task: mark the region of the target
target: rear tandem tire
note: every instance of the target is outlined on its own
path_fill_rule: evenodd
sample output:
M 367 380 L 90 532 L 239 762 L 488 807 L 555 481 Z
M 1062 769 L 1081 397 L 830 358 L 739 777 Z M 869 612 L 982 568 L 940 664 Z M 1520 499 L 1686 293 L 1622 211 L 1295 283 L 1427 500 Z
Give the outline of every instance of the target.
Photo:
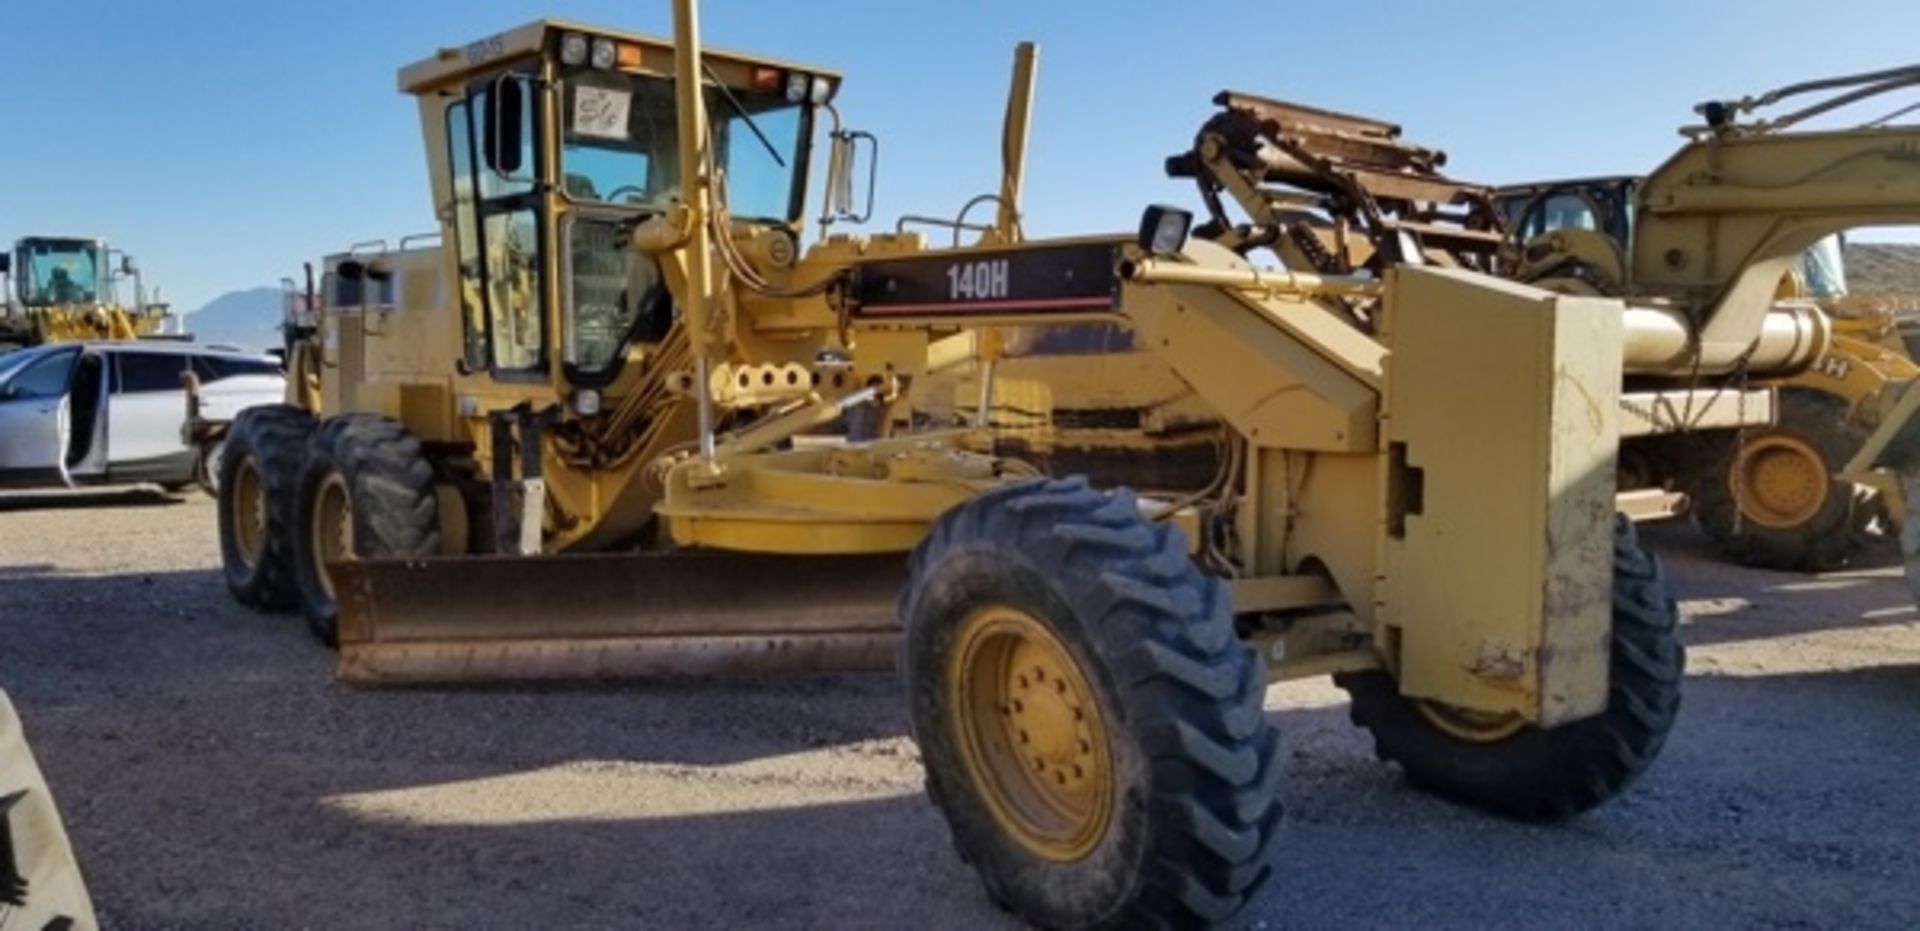
M 1552 728 L 1516 725 L 1483 739 L 1470 739 L 1437 724 L 1433 709 L 1401 694 L 1392 675 L 1379 671 L 1335 675 L 1335 682 L 1350 694 L 1352 722 L 1371 731 L 1379 758 L 1400 764 L 1413 786 L 1508 817 L 1535 820 L 1562 818 L 1588 810 L 1618 795 L 1651 764 L 1662 748 L 1678 713 L 1685 652 L 1677 637 L 1677 613 L 1656 559 L 1639 548 L 1632 522 L 1616 516 L 1611 653 L 1607 709 L 1599 715 Z
M 223 574 L 230 592 L 239 602 L 261 610 L 289 609 L 298 598 L 292 571 L 291 537 L 293 494 L 314 418 L 296 406 L 280 404 L 248 408 L 239 414 L 230 427 L 219 464 L 216 505 Z M 235 496 L 247 496 L 244 503 Z
M 324 568 L 329 545 L 343 558 L 414 558 L 436 555 L 440 548 L 439 516 L 432 468 L 418 439 L 397 421 L 379 415 L 356 413 L 326 419 L 312 433 L 294 494 L 293 573 L 302 609 L 314 638 L 331 647 L 337 644 L 338 606 Z M 336 511 L 319 500 L 326 490 Z M 346 523 L 323 526 L 332 515 Z
M 1224 920 L 1248 903 L 1272 871 L 1268 855 L 1281 823 L 1279 735 L 1263 709 L 1267 673 L 1255 653 L 1238 640 L 1225 584 L 1194 566 L 1178 529 L 1143 519 L 1131 492 L 1100 493 L 1078 478 L 1015 484 L 972 499 L 944 515 L 915 553 L 902 603 L 904 669 L 914 735 L 923 756 L 929 796 L 946 819 L 958 854 L 976 870 L 991 899 L 1030 923 L 1049 928 L 1190 926 Z

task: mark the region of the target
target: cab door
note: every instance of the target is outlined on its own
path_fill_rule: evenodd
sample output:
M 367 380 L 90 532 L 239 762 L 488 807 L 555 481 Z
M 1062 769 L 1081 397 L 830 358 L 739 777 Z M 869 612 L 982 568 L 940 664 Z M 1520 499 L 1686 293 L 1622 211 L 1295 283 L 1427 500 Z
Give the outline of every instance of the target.
M 79 352 L 78 347 L 51 352 L 15 371 L 0 387 L 0 484 L 14 487 L 60 485 L 69 481 L 63 467 L 66 449 L 68 389 Z

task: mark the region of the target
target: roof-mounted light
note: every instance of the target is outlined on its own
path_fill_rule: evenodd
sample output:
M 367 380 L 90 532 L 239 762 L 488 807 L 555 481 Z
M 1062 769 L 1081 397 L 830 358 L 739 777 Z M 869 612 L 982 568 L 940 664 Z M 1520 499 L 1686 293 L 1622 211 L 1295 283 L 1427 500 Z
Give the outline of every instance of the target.
M 831 98 L 834 85 L 824 76 L 814 76 L 811 81 L 810 94 L 810 102 L 816 105 L 825 105 Z
M 788 74 L 785 89 L 785 99 L 790 103 L 800 103 L 808 98 L 810 83 L 810 75 L 795 71 Z
M 584 35 L 577 33 L 567 33 L 562 36 L 560 44 L 560 59 L 563 64 L 569 66 L 578 66 L 586 62 L 589 52 L 589 44 L 587 39 Z
M 617 62 L 617 49 L 616 44 L 612 39 L 603 37 L 593 40 L 591 59 L 592 66 L 597 69 L 604 70 L 611 70 Z

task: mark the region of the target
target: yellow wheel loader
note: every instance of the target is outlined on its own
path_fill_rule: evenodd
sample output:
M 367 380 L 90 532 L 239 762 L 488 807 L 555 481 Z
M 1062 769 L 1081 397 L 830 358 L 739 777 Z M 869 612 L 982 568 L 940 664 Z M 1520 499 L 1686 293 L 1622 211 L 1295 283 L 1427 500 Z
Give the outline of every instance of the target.
M 1737 379 L 1804 365 L 1826 345 L 1826 317 L 1772 306 L 1776 266 L 1816 237 L 1743 240 L 1738 262 L 1644 235 L 1677 292 L 1659 303 L 1554 293 L 1466 268 L 1406 260 L 1350 275 L 1254 266 L 1229 248 L 1191 235 L 1187 210 L 1148 206 L 1137 231 L 1042 240 L 1022 235 L 1019 209 L 1034 56 L 1018 55 L 995 216 L 966 243 L 933 248 L 921 231 L 846 235 L 832 227 L 857 214 L 864 134 L 845 128 L 834 105 L 841 77 L 821 67 L 702 48 L 692 0 L 678 0 L 673 41 L 548 20 L 439 52 L 399 72 L 418 104 L 440 240 L 334 255 L 288 333 L 288 403 L 242 414 L 226 441 L 217 520 L 229 588 L 253 605 L 295 605 L 339 651 L 338 676 L 359 683 L 900 668 L 933 800 L 991 896 L 1031 924 L 1074 928 L 1206 923 L 1230 918 L 1263 886 L 1281 814 L 1279 733 L 1261 708 L 1268 681 L 1331 674 L 1353 697 L 1353 716 L 1417 785 L 1507 815 L 1551 819 L 1595 807 L 1620 792 L 1657 757 L 1677 712 L 1684 657 L 1659 569 L 1615 512 L 1616 455 L 1622 437 L 1672 428 L 1770 423 L 1772 394 Z M 1015 329 L 1086 325 L 1123 329 L 1226 427 L 1216 474 L 1178 497 L 1099 489 L 994 451 L 995 378 L 983 377 L 965 428 L 924 430 L 915 386 L 963 364 L 991 373 Z M 1697 196 L 1669 222 L 1727 219 L 1729 189 L 1684 168 L 1689 158 L 1834 169 L 1869 188 L 1912 165 L 1872 155 L 1915 136 L 1840 136 L 1808 152 L 1798 134 L 1702 135 L 1651 183 Z M 1811 233 L 1858 220 L 1849 201 L 1797 209 Z M 817 237 L 803 235 L 812 188 L 824 188 Z
M 1781 388 L 1775 424 L 1736 435 L 1712 434 L 1690 444 L 1650 444 L 1637 452 L 1623 474 L 1623 484 L 1669 487 L 1686 492 L 1693 519 L 1737 562 L 1771 568 L 1816 572 L 1839 568 L 1898 528 L 1899 509 L 1865 486 L 1838 477 L 1874 427 L 1879 397 L 1891 386 L 1902 385 L 1920 375 L 1887 309 L 1872 298 L 1848 295 L 1840 239 L 1836 235 L 1818 242 L 1786 276 L 1777 295 L 1784 300 L 1812 300 L 1832 318 L 1834 333 L 1829 349 L 1802 372 L 1771 380 Z M 1630 241 L 1641 179 L 1631 175 L 1508 186 L 1496 192 L 1511 226 L 1510 239 L 1521 244 L 1563 230 L 1599 231 L 1624 247 Z M 1619 288 L 1619 282 L 1582 267 L 1581 281 L 1604 290 Z M 1532 264 L 1533 276 L 1565 279 L 1570 270 Z
M 100 239 L 35 236 L 16 241 L 11 252 L 0 253 L 0 279 L 11 286 L 0 288 L 0 352 L 48 343 L 93 339 L 132 339 L 162 334 L 170 317 L 165 304 L 149 302 L 141 273 L 133 257 L 113 249 Z M 134 303 L 122 305 L 117 296 L 117 283 L 128 276 L 134 280 Z

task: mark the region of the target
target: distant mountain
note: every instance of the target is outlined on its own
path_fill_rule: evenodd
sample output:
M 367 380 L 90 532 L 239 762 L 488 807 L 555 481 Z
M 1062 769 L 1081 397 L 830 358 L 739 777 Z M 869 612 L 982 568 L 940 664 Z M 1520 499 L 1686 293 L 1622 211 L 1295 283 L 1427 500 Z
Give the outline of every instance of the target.
M 194 337 L 194 341 L 201 344 L 230 345 L 252 352 L 262 352 L 281 345 L 282 339 L 279 329 L 282 318 L 282 298 L 279 288 L 262 287 L 226 293 L 199 309 L 186 314 L 183 319 L 183 330 Z

